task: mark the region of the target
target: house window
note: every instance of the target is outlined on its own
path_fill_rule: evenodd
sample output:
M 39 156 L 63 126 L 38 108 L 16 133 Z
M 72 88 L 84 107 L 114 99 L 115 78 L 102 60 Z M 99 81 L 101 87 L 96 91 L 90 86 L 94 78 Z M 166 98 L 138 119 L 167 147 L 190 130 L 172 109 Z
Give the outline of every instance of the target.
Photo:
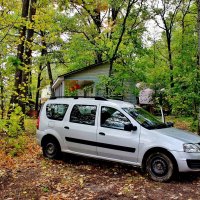
M 46 114 L 49 119 L 62 121 L 68 108 L 68 105 L 66 104 L 47 104 L 46 109 Z
M 91 125 L 93 125 L 94 127 L 95 123 L 96 111 L 97 107 L 93 105 L 74 105 L 73 109 L 72 110 L 70 118 L 70 122 L 82 124 Z

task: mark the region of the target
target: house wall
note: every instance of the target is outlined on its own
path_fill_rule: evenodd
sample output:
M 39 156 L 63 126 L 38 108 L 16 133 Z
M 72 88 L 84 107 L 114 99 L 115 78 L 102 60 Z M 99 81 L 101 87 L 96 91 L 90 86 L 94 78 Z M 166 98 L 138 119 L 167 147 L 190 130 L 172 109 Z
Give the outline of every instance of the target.
M 64 78 L 66 82 L 66 80 L 84 80 L 93 81 L 94 83 L 93 93 L 90 93 L 86 95 L 91 96 L 99 95 L 101 94 L 97 94 L 96 87 L 96 83 L 98 82 L 99 78 L 99 76 L 105 75 L 108 76 L 109 72 L 109 64 L 107 63 L 101 65 L 93 67 L 90 69 L 86 69 L 82 71 L 78 72 L 74 74 L 72 74 Z M 84 94 L 83 90 L 78 90 L 78 95 L 83 96 L 84 96 Z
M 64 96 L 64 79 L 58 86 L 58 87 L 54 89 L 55 93 L 55 96 L 58 96 L 56 97 L 60 96 Z
M 40 98 L 41 103 L 43 103 L 48 99 L 50 98 L 51 94 L 51 89 L 49 84 L 48 86 L 47 86 L 41 90 L 41 100 Z
M 124 99 L 122 100 L 135 104 L 137 104 L 136 96 L 133 94 L 132 88 L 135 88 L 135 83 L 130 81 L 126 81 L 128 82 L 124 82 L 124 83 L 128 89 L 129 92 L 126 92 L 124 95 Z
M 89 80 L 98 81 L 98 76 L 104 75 L 108 75 L 109 73 L 109 64 L 105 63 L 107 64 L 104 64 L 94 67 L 90 69 L 87 69 L 83 71 L 77 72 L 79 73 L 73 74 L 71 75 L 66 77 L 65 80 Z

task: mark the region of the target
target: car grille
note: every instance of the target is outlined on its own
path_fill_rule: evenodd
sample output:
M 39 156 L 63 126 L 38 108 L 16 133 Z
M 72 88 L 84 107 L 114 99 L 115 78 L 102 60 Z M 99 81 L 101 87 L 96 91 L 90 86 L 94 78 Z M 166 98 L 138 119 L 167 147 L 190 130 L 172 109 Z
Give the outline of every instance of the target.
M 188 158 L 187 163 L 188 167 L 192 169 L 200 169 L 200 160 L 189 160 Z

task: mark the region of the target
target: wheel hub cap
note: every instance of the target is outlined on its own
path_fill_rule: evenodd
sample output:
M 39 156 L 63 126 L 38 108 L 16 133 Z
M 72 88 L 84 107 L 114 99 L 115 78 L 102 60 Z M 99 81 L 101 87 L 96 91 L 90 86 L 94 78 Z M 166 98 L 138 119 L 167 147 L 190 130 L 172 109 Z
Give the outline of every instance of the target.
M 167 172 L 167 165 L 165 161 L 161 159 L 155 159 L 152 163 L 152 171 L 159 176 L 159 175 L 162 176 L 166 174 Z
M 55 150 L 55 149 L 54 145 L 50 143 L 50 144 L 47 145 L 47 153 L 49 154 L 53 154 Z

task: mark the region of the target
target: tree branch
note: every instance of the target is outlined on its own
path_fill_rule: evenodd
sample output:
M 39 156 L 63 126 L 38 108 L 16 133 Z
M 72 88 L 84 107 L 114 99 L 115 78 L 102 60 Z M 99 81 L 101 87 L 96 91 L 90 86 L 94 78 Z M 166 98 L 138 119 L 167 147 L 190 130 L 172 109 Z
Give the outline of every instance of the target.
M 134 0 L 133 1 L 129 0 L 127 8 L 126 14 L 123 21 L 122 25 L 122 29 L 121 34 L 118 40 L 118 42 L 116 46 L 113 54 L 111 59 L 113 63 L 114 59 L 115 60 L 117 52 L 121 43 L 123 36 L 125 32 L 126 26 L 126 22 L 129 14 L 133 5 L 133 4 L 137 2 L 137 0 L 134 1 Z
M 144 0 L 141 0 L 141 3 L 135 18 L 134 22 L 131 27 L 133 29 L 135 27 L 137 26 L 135 26 L 140 13 L 142 9 L 143 3 Z M 137 24 L 138 24 L 138 23 L 137 22 Z

